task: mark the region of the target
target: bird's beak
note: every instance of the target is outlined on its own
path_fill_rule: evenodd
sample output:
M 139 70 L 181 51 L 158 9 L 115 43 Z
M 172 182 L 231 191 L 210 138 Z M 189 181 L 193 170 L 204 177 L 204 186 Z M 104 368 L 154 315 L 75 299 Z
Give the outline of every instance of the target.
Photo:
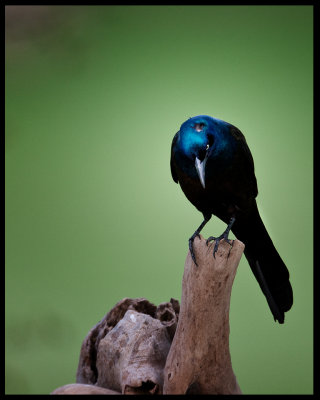
M 203 161 L 200 161 L 196 156 L 195 161 L 195 166 L 201 183 L 203 187 L 204 189 L 205 187 L 205 166 L 207 158 L 206 156 Z

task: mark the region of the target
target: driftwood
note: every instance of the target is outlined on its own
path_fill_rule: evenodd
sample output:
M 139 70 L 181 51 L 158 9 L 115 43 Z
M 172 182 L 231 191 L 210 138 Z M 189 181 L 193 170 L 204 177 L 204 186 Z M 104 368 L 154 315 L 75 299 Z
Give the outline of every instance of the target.
M 182 293 L 179 322 L 167 359 L 164 374 L 164 394 L 240 394 L 241 392 L 232 369 L 229 347 L 229 309 L 232 286 L 236 272 L 244 247 L 240 241 L 234 241 L 232 247 L 227 242 L 221 242 L 214 259 L 212 255 L 213 244 L 208 248 L 204 239 L 195 239 L 195 251 L 198 267 L 195 266 L 189 253 L 186 261 L 182 286 Z
M 109 395 L 111 394 L 118 395 L 122 393 L 118 392 L 106 388 L 100 387 L 95 386 L 87 384 L 81 384 L 75 383 L 73 384 L 68 384 L 58 388 L 54 390 L 51 394 L 58 395 L 62 395 L 83 394 L 96 394 L 100 395 L 104 394 Z
M 162 393 L 163 381 L 163 371 L 177 323 L 179 308 L 179 302 L 173 299 L 167 303 L 162 303 L 157 307 L 144 298 L 130 299 L 126 298 L 121 301 L 89 332 L 82 345 L 77 374 L 77 383 L 82 383 L 94 385 L 117 391 L 126 394 L 151 394 Z
M 132 299 L 125 298 L 115 305 L 98 324 L 91 329 L 82 344 L 78 366 L 76 384 L 66 385 L 55 390 L 52 394 L 238 394 L 242 394 L 232 369 L 229 347 L 229 310 L 232 285 L 244 247 L 242 243 L 236 240 L 232 246 L 222 241 L 214 259 L 212 255 L 214 242 L 206 246 L 206 240 L 195 238 L 194 245 L 198 268 L 193 262 L 189 252 L 186 260 L 182 286 L 181 308 L 178 301 L 174 299 L 156 306 L 144 298 Z

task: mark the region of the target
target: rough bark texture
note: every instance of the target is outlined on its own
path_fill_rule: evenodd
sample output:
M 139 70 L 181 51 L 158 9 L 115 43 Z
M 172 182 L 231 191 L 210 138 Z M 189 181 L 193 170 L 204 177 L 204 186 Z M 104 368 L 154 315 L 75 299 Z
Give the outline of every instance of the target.
M 207 247 L 205 239 L 195 239 L 194 246 L 198 267 L 195 266 L 189 253 L 186 260 L 182 286 L 182 295 L 178 326 L 167 359 L 164 374 L 164 383 L 163 394 L 242 394 L 232 369 L 229 347 L 229 310 L 232 285 L 240 259 L 245 246 L 239 241 L 234 241 L 232 247 L 222 240 L 214 259 L 212 255 L 214 242 Z
M 214 243 L 207 246 L 205 239 L 195 239 L 194 247 L 198 268 L 193 262 L 189 252 L 186 260 L 182 286 L 181 309 L 178 301 L 173 299 L 166 303 L 162 303 L 158 307 L 143 298 L 133 299 L 126 298 L 117 303 L 98 324 L 91 329 L 82 344 L 77 373 L 77 383 L 63 386 L 55 390 L 51 394 L 211 394 L 242 394 L 232 369 L 229 347 L 229 310 L 232 285 L 244 247 L 242 243 L 236 240 L 232 246 L 222 241 L 214 259 L 212 255 Z
M 179 309 L 179 301 L 172 299 L 167 303 L 162 303 L 157 307 L 144 298 L 134 299 L 125 298 L 116 305 L 89 333 L 83 342 L 81 350 L 77 374 L 77 383 L 85 383 L 118 391 L 125 394 L 133 393 L 137 394 L 148 393 L 162 393 L 163 383 L 163 371 L 166 359 L 177 324 Z
M 80 394 L 107 395 L 118 395 L 122 393 L 118 392 L 108 389 L 91 385 L 74 383 L 76 384 L 71 384 L 65 385 L 54 390 L 51 394 L 54 395 L 69 395 Z
M 115 328 L 110 332 L 100 341 L 97 356 L 97 368 L 98 374 L 97 385 L 126 393 L 136 391 L 158 393 L 162 391 L 163 383 L 163 370 L 171 342 L 165 327 L 160 321 L 149 316 L 132 310 L 128 310 L 121 321 L 117 324 Z

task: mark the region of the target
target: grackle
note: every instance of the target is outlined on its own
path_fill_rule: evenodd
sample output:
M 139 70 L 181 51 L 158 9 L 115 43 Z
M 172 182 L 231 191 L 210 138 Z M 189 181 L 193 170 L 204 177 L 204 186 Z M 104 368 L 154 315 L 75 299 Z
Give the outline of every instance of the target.
M 288 270 L 277 251 L 265 227 L 258 210 L 256 200 L 258 192 L 252 156 L 244 136 L 238 128 L 224 121 L 203 115 L 190 118 L 181 125 L 180 129 L 175 135 L 172 142 L 170 163 L 173 180 L 180 185 L 186 197 L 203 215 L 204 219 L 200 226 L 189 239 L 189 248 L 193 261 L 197 265 L 193 249 L 193 241 L 214 214 L 227 224 L 227 228 L 223 234 L 217 237 L 208 237 L 207 243 L 215 239 L 213 254 L 214 258 L 219 245 L 222 239 L 232 244 L 228 237 L 230 229 L 237 238 L 245 244 L 244 252 L 252 271 L 258 282 L 265 296 L 275 321 L 284 323 L 284 313 L 291 308 L 293 301 L 293 295 Z

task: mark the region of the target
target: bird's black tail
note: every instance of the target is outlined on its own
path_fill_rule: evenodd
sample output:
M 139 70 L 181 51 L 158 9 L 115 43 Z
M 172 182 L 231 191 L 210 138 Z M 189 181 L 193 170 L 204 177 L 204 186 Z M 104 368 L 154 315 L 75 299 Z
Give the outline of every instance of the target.
M 271 311 L 275 320 L 282 324 L 284 321 L 284 313 L 290 309 L 293 303 L 293 294 L 291 285 L 289 279 L 289 273 L 287 268 L 277 251 L 264 225 L 259 213 L 256 203 L 250 214 L 245 218 L 236 220 L 233 226 L 232 230 L 236 237 L 245 244 L 245 249 L 244 253 L 255 276 L 266 298 Z

